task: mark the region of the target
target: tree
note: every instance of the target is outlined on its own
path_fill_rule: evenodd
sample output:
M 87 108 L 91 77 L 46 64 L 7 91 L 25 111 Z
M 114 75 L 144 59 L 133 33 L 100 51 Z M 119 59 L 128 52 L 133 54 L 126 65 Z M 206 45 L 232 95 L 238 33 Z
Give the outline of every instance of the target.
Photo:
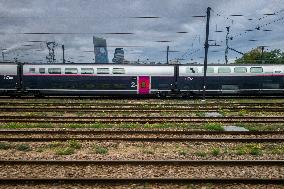
M 284 51 L 283 53 L 280 49 L 276 49 L 269 52 L 263 51 L 263 53 L 261 47 L 254 49 L 249 52 L 245 53 L 242 57 L 236 60 L 235 63 L 240 64 L 284 64 Z

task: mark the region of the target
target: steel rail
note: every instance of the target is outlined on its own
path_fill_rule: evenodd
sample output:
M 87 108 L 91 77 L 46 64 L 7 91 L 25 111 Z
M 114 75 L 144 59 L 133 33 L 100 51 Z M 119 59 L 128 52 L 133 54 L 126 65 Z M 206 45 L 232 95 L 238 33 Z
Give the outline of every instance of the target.
M 80 184 L 80 183 L 85 184 L 89 183 L 91 184 L 95 183 L 110 184 L 119 183 L 123 184 L 134 183 L 187 183 L 202 183 L 225 184 L 240 184 L 238 183 L 247 184 L 279 184 L 283 185 L 284 179 L 282 178 L 0 178 L 0 184 L 25 184 L 29 183 L 36 184 L 44 184 L 65 183 L 65 184 L 69 183 L 75 184 L 73 183 Z
M 153 116 L 149 117 L 143 116 L 136 117 L 132 116 L 110 116 L 112 117 L 100 116 L 87 117 L 73 116 L 64 117 L 56 116 L 47 116 L 43 117 L 35 116 L 0 116 L 0 121 L 5 123 L 9 122 L 30 123 L 47 123 L 45 122 L 54 123 L 142 123 L 166 123 L 164 122 L 171 123 L 198 123 L 211 122 L 234 123 L 238 122 L 257 123 L 284 123 L 284 120 L 282 116 L 276 117 L 254 117 L 248 116 L 240 117 L 242 116 L 236 117 L 193 117 L 181 116 L 177 117 L 163 116 Z
M 231 105 L 234 106 L 281 106 L 279 107 L 284 106 L 284 103 L 272 102 L 249 102 L 245 103 L 237 102 L 228 102 L 224 103 L 220 102 L 215 102 L 195 103 L 146 103 L 148 102 L 142 103 L 127 103 L 97 102 L 16 102 L 18 101 L 12 102 L 11 101 L 5 102 L 1 102 L 0 100 L 0 105 L 17 105 L 15 106 L 22 105 L 35 105 L 60 106 L 64 105 L 64 106 L 68 105 L 73 106 L 82 106 L 86 105 L 93 106 L 168 106 L 166 107 L 173 106 L 223 106 Z
M 243 116 L 223 117 L 206 117 L 186 116 L 43 116 L 45 117 L 37 116 L 24 116 L 12 115 L 6 116 L 0 115 L 0 119 L 75 119 L 75 120 L 79 119 L 80 120 L 84 119 L 88 120 L 101 119 L 126 119 L 124 120 L 131 119 L 129 120 L 136 119 L 185 119 L 195 119 L 193 120 L 208 119 L 218 120 L 227 119 L 251 119 L 262 120 L 269 119 L 267 120 L 274 119 L 284 119 L 284 116 L 267 116 L 263 117 L 247 116 Z
M 217 108 L 219 107 L 213 108 L 128 108 L 124 107 L 110 108 L 95 107 L 89 108 L 67 107 L 58 107 L 54 108 L 46 107 L 28 107 L 30 108 L 22 107 L 0 107 L 0 111 L 3 112 L 57 112 L 79 112 L 77 111 L 84 112 L 100 112 L 98 113 L 105 112 L 139 112 L 156 113 L 160 113 L 161 111 L 166 112 L 214 112 L 222 110 L 222 108 Z M 236 111 L 245 110 L 253 112 L 263 112 L 261 111 L 270 112 L 283 112 L 284 108 L 280 107 L 275 108 L 271 107 L 245 108 L 241 107 L 233 108 L 228 107 L 224 109 L 227 111 Z
M 61 137 L 30 137 L 30 136 L 25 138 L 23 137 L 2 137 L 1 136 L 0 141 L 19 142 L 41 142 L 62 141 L 74 140 L 83 141 L 122 141 L 143 142 L 141 141 L 148 142 L 230 142 L 251 143 L 265 143 L 267 142 L 280 143 L 284 142 L 284 138 L 258 138 L 260 137 L 254 138 L 216 138 L 218 137 L 213 138 L 209 138 L 189 137 L 65 137 L 67 136 Z
M 124 130 L 91 130 L 39 130 L 25 130 L 21 129 L 17 130 L 1 130 L 0 128 L 0 134 L 5 134 L 3 135 L 12 134 L 53 134 L 51 135 L 58 134 L 70 134 L 74 135 L 89 134 L 87 135 L 94 134 L 98 135 L 103 134 L 110 134 L 108 135 L 119 134 L 129 135 L 138 134 L 158 134 L 163 135 L 167 134 L 176 135 L 261 135 L 283 135 L 284 131 L 217 131 L 187 130 Z
M 178 119 L 172 120 L 141 120 L 137 119 L 129 120 L 122 120 L 124 119 L 118 120 L 119 119 L 113 120 L 102 120 L 98 119 L 94 120 L 47 120 L 17 119 L 2 119 L 1 118 L 0 123 L 44 123 L 65 124 L 70 124 L 74 123 L 79 124 L 93 124 L 100 123 L 104 124 L 119 123 L 130 123 L 145 124 L 166 123 L 193 123 L 191 124 L 200 123 L 214 122 L 225 123 L 283 123 L 284 121 L 284 120 L 240 120 L 236 119 L 232 120 L 232 119 L 228 120 L 224 119 L 223 120 L 217 119 L 212 119 L 192 120 L 176 120 Z

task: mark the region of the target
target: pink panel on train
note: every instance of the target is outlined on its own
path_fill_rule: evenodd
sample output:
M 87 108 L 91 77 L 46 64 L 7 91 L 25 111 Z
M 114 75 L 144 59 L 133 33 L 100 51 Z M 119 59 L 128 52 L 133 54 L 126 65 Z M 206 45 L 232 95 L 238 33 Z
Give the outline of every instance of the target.
M 139 76 L 138 79 L 138 94 L 149 94 L 150 92 L 151 85 L 150 80 L 150 76 Z

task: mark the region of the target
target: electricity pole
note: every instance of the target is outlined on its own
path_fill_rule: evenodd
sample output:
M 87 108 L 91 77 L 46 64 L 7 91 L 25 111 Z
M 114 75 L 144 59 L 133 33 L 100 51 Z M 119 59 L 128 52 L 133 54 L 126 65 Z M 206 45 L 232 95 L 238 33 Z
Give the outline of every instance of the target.
M 205 50 L 204 65 L 204 70 L 203 85 L 203 100 L 205 100 L 206 84 L 206 79 L 207 65 L 207 61 L 208 53 L 209 45 L 208 41 L 209 37 L 209 30 L 210 14 L 211 9 L 209 6 L 207 9 L 207 15 L 206 30 L 206 38 L 204 46 Z
M 264 64 L 265 62 L 263 59 L 264 47 L 266 46 L 261 46 L 261 63 Z
M 227 31 L 226 38 L 226 43 L 225 58 L 225 64 L 228 64 L 228 55 L 229 45 L 228 44 L 229 38 L 228 34 L 229 36 L 230 27 L 226 27 Z
M 64 45 L 62 45 L 62 49 L 63 57 L 63 63 L 65 63 L 65 49 Z
M 167 64 L 169 64 L 169 46 L 167 46 L 167 54 L 166 58 L 167 60 Z

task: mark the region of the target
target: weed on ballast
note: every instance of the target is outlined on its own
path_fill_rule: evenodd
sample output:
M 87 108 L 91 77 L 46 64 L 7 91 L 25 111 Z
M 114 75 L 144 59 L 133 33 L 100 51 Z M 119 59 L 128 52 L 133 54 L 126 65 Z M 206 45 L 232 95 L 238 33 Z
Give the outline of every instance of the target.
M 197 112 L 196 115 L 198 117 L 205 117 L 205 112 Z
M 8 143 L 4 142 L 0 142 L 0 150 L 7 150 L 11 148 L 11 145 Z
M 236 154 L 239 155 L 243 155 L 248 154 L 252 155 L 257 156 L 262 154 L 262 149 L 260 145 L 258 144 L 247 144 L 249 145 L 240 146 L 236 148 Z
M 80 149 L 82 146 L 77 140 L 69 140 L 68 143 L 69 147 L 72 148 L 76 149 Z
M 221 123 L 208 123 L 204 125 L 205 129 L 212 131 L 224 131 L 224 129 Z
M 211 152 L 212 155 L 214 156 L 218 156 L 220 153 L 220 149 L 218 148 L 213 148 Z
M 32 150 L 30 146 L 27 144 L 20 144 L 16 146 L 16 149 L 20 151 L 31 151 Z
M 75 149 L 71 147 L 58 147 L 57 149 L 56 147 L 55 154 L 58 155 L 70 155 L 75 153 Z
M 187 150 L 183 149 L 178 152 L 180 154 L 178 155 L 185 156 L 188 154 Z
M 205 152 L 199 151 L 194 154 L 197 156 L 202 157 L 206 157 L 207 155 L 207 153 Z
M 93 147 L 94 151 L 96 154 L 100 154 L 103 155 L 108 153 L 108 148 L 102 146 L 94 145 Z

